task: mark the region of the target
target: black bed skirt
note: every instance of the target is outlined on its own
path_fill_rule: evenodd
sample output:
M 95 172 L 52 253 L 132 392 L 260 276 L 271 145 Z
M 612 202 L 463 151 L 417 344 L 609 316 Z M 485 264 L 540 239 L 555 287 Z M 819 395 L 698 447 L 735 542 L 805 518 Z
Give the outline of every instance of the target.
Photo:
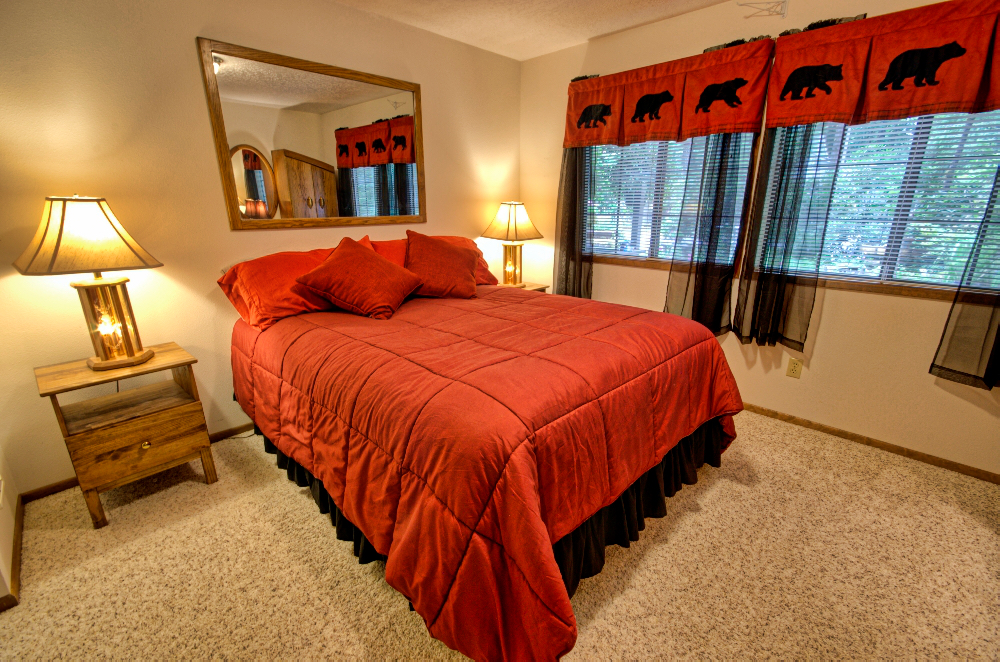
M 602 570 L 605 560 L 605 547 L 613 544 L 626 547 L 639 539 L 639 532 L 645 529 L 645 518 L 661 518 L 667 514 L 666 499 L 672 496 L 684 486 L 697 483 L 697 469 L 706 463 L 719 468 L 725 439 L 719 419 L 713 419 L 679 442 L 658 464 L 641 476 L 616 501 L 599 511 L 553 545 L 554 554 L 570 597 L 574 594 L 581 579 L 596 575 Z M 322 483 L 303 467 L 283 453 L 265 436 L 264 447 L 266 452 L 277 455 L 277 466 L 285 470 L 288 478 L 299 486 L 308 488 L 321 513 L 329 515 L 338 539 L 352 542 L 354 554 L 362 565 L 387 558 L 378 553 L 361 531 L 344 516 L 330 497 Z

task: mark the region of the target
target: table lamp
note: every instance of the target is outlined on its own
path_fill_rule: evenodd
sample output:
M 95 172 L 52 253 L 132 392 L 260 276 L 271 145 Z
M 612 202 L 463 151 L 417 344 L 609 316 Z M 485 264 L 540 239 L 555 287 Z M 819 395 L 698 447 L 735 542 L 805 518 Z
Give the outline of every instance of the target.
M 94 370 L 104 370 L 140 364 L 153 357 L 153 349 L 143 349 L 126 287 L 127 277 L 102 279 L 101 271 L 153 268 L 164 266 L 141 247 L 125 230 L 115 216 L 104 198 L 74 197 L 47 197 L 40 224 L 31 242 L 13 266 L 23 275 L 49 275 L 93 272 L 94 280 L 70 283 L 78 292 L 96 356 L 88 359 L 87 364 Z
M 523 287 L 522 278 L 522 241 L 543 238 L 531 222 L 527 214 L 523 203 L 510 201 L 501 204 L 492 222 L 481 236 L 487 238 L 497 239 L 503 241 L 503 256 L 504 268 L 503 285 Z

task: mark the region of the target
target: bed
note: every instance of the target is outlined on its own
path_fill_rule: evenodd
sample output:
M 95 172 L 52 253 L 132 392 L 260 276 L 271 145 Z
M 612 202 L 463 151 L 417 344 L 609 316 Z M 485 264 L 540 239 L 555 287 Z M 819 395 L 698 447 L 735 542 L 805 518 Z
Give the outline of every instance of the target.
M 617 504 L 630 503 L 617 528 L 641 528 L 641 517 L 672 492 L 671 484 L 706 458 L 712 464 L 735 437 L 732 415 L 742 410 L 742 401 L 718 341 L 705 327 L 676 316 L 617 305 L 509 288 L 480 286 L 474 299 L 411 299 L 388 320 L 375 320 L 343 312 L 315 312 L 286 318 L 262 332 L 239 320 L 233 330 L 232 355 L 235 397 L 297 479 L 354 531 L 355 552 L 384 557 L 386 581 L 409 600 L 435 638 L 475 659 L 555 659 L 572 649 L 577 629 L 569 598 L 581 576 L 594 573 L 593 536 L 605 536 Z

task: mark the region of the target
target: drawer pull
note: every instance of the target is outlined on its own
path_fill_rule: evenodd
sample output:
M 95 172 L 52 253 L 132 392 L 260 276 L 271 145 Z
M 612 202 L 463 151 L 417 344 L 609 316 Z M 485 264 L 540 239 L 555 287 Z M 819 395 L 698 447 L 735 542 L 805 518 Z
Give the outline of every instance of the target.
M 312 208 L 314 204 L 313 199 L 312 197 L 307 197 L 306 203 L 307 201 L 307 205 L 310 209 Z
M 318 198 L 317 202 L 319 206 L 320 207 L 325 209 L 325 198 Z
M 144 450 L 148 450 L 151 446 L 151 443 L 148 441 L 146 441 L 141 444 L 141 448 Z

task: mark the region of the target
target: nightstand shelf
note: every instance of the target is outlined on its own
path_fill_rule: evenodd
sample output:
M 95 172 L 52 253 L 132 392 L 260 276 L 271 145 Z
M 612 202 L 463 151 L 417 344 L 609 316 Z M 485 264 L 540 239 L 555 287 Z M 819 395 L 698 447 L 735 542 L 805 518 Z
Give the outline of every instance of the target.
M 195 398 L 173 381 L 159 383 L 132 389 L 61 407 L 67 432 L 72 435 L 155 413 L 182 405 L 196 402 Z
M 193 460 L 201 460 L 207 484 L 217 480 L 204 414 L 193 372 L 194 357 L 173 342 L 151 347 L 155 353 L 152 359 L 140 365 L 97 372 L 91 370 L 83 360 L 35 369 L 39 395 L 50 398 L 95 528 L 107 525 L 107 520 L 98 494 Z M 65 405 L 59 403 L 57 395 L 70 391 L 164 370 L 171 370 L 173 379 Z

